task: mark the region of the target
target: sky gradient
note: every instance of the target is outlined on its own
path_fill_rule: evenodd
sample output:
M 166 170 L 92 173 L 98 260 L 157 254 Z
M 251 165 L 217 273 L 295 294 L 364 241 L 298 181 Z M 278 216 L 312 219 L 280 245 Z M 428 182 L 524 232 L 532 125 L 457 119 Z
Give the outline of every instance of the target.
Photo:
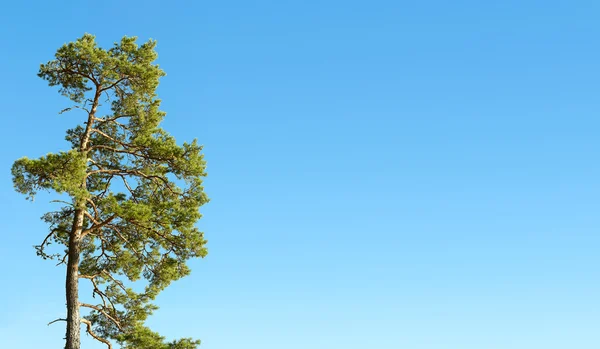
M 45 325 L 64 314 L 64 269 L 36 257 L 33 247 L 47 235 L 39 216 L 52 208 L 51 195 L 40 195 L 32 205 L 13 190 L 9 166 L 21 156 L 35 157 L 65 149 L 64 130 L 81 121 L 81 114 L 58 114 L 69 102 L 35 75 L 40 63 L 50 60 L 58 46 L 91 32 L 105 48 L 126 35 L 157 39 L 158 63 L 166 72 L 158 91 L 167 115 L 163 126 L 181 142 L 197 138 L 203 144 L 209 172 L 205 187 L 212 201 L 202 209 L 201 229 L 207 233 L 209 256 L 191 263 L 192 275 L 171 285 L 156 301 L 161 308 L 147 323 L 169 339 L 190 336 L 202 339 L 202 349 L 447 349 L 591 349 L 600 347 L 600 184 L 599 92 L 600 70 L 600 1 L 218 1 L 129 1 L 71 2 L 28 1 L 4 3 L 0 12 L 2 128 L 0 163 L 0 214 L 2 282 L 0 289 L 0 348 L 62 348 L 64 324 Z M 105 348 L 83 333 L 84 349 Z

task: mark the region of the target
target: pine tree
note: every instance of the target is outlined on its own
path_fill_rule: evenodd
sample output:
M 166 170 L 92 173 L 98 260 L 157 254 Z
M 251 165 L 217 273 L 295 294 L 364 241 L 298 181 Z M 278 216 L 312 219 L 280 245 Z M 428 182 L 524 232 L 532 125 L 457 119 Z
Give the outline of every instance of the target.
M 189 274 L 187 260 L 194 257 L 203 257 L 207 254 L 203 234 L 194 226 L 201 216 L 198 208 L 209 201 L 203 190 L 202 179 L 205 175 L 205 161 L 196 140 L 180 145 L 159 125 L 165 116 L 155 92 L 161 77 L 166 75 L 154 62 L 157 57 L 155 40 L 137 45 L 135 37 L 125 37 L 108 50 L 98 47 L 93 35 L 86 35 L 59 48 L 53 60 L 41 65 L 38 75 L 71 101 L 73 106 L 62 111 L 81 111 L 85 117 L 82 124 L 66 131 L 66 140 L 72 145 L 69 150 L 52 153 L 37 159 L 21 158 L 11 167 L 15 189 L 31 199 L 42 189 L 69 196 L 57 212 L 50 212 L 41 217 L 49 226 L 49 233 L 36 249 L 40 258 L 53 259 L 66 266 L 66 318 L 54 321 L 66 321 L 66 349 L 80 349 L 81 324 L 85 325 L 87 333 L 110 348 L 117 342 L 122 348 L 151 349 L 194 349 L 200 342 L 187 338 L 170 342 L 144 325 L 145 320 L 157 308 L 151 301 L 172 282 Z M 93 291 L 88 302 L 81 302 L 78 288 L 80 279 L 91 284 Z M 51 244 L 63 246 L 55 251 L 48 251 Z

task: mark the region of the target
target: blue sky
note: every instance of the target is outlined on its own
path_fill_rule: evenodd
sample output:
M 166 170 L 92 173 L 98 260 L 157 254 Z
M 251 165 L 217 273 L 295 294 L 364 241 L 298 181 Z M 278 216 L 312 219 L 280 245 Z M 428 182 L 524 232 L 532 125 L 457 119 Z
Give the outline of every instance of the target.
M 88 31 L 105 47 L 127 35 L 158 39 L 159 64 L 167 73 L 158 91 L 168 114 L 163 126 L 181 141 L 197 138 L 205 147 L 209 175 L 205 187 L 212 200 L 199 224 L 209 240 L 209 257 L 191 262 L 193 275 L 175 283 L 158 298 L 160 309 L 148 323 L 169 338 L 192 336 L 202 339 L 204 349 L 359 349 L 532 349 L 597 348 L 600 344 L 600 271 L 600 208 L 599 67 L 600 3 L 596 1 L 343 1 L 193 1 L 5 2 L 0 13 L 2 128 L 0 163 L 0 213 L 2 280 L 0 291 L 0 348 L 62 348 L 63 324 L 45 325 L 64 313 L 64 269 L 38 259 L 32 246 L 43 239 L 46 229 L 38 217 L 51 208 L 51 196 L 42 195 L 31 205 L 11 189 L 10 166 L 20 156 L 34 157 L 66 148 L 63 130 L 80 121 L 76 114 L 57 114 L 68 102 L 35 75 L 40 63 L 50 60 L 56 48 Z M 87 336 L 84 348 L 104 348 Z

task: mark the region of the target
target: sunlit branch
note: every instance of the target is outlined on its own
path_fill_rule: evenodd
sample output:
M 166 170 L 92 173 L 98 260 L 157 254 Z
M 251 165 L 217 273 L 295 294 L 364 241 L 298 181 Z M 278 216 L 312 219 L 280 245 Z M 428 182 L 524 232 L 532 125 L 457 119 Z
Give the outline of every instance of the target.
M 107 340 L 99 336 L 92 331 L 92 322 L 84 318 L 82 318 L 81 321 L 82 323 L 86 324 L 87 328 L 87 333 L 89 334 L 95 339 L 107 345 L 108 349 L 112 349 L 112 344 Z

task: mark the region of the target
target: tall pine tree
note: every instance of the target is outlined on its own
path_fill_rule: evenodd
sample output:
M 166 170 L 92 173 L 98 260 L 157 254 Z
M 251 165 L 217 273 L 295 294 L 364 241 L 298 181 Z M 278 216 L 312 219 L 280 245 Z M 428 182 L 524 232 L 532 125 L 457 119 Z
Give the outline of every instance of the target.
M 206 256 L 205 241 L 202 233 L 194 225 L 200 218 L 199 207 L 209 201 L 203 190 L 202 179 L 206 174 L 201 147 L 196 141 L 180 144 L 159 126 L 166 114 L 159 109 L 160 102 L 155 93 L 160 78 L 166 74 L 154 62 L 157 57 L 154 40 L 138 45 L 135 37 L 125 37 L 108 50 L 98 47 L 94 36 L 88 34 L 58 49 L 53 60 L 41 65 L 38 75 L 52 86 L 58 86 L 61 94 L 73 101 L 73 106 L 62 111 L 79 110 L 86 116 L 81 124 L 65 132 L 72 149 L 49 154 L 37 159 L 21 158 L 11 167 L 15 189 L 30 199 L 40 190 L 49 190 L 69 197 L 58 211 L 45 214 L 42 219 L 49 225 L 49 233 L 36 249 L 39 256 L 45 259 L 55 259 L 66 266 L 66 319 L 56 319 L 66 321 L 66 349 L 79 349 L 82 323 L 89 335 L 110 347 L 117 342 L 122 348 L 167 349 L 191 349 L 199 346 L 199 341 L 187 338 L 170 342 L 144 325 L 145 320 L 157 307 L 151 303 L 158 294 L 173 281 L 189 274 L 187 259 Z M 79 295 L 79 280 L 90 283 L 93 294 Z M 51 244 L 63 246 L 57 250 L 49 251 Z M 131 288 L 138 279 L 140 286 Z

